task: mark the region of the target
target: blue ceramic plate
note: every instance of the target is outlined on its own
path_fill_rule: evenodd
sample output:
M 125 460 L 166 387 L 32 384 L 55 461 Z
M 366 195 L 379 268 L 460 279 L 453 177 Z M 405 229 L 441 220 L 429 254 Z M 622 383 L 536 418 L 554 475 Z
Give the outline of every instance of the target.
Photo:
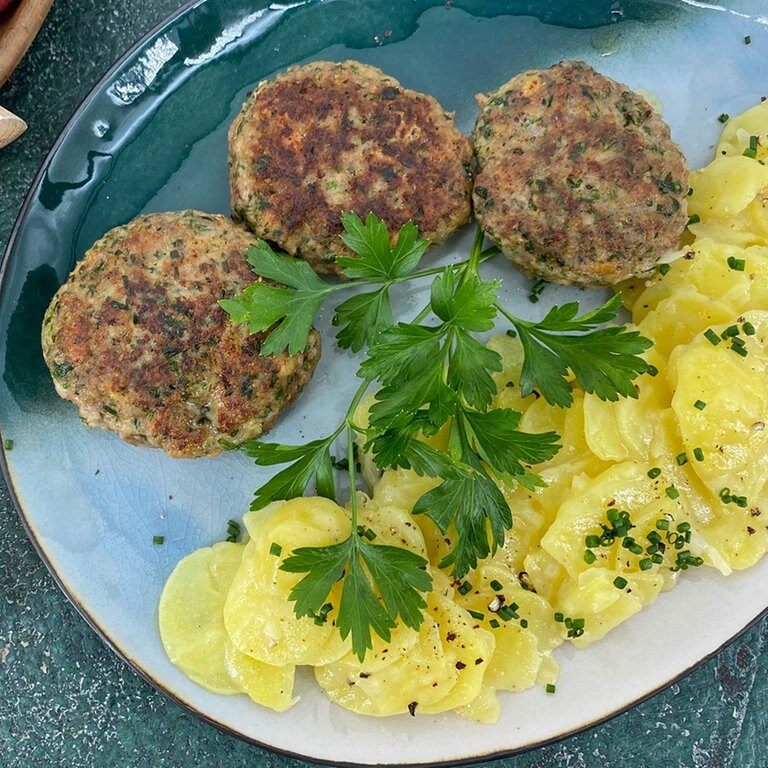
M 228 212 L 225 133 L 250 88 L 261 79 L 293 63 L 316 59 L 357 59 L 380 67 L 409 87 L 432 93 L 468 132 L 477 114 L 473 94 L 498 86 L 516 72 L 570 58 L 584 59 L 609 76 L 657 94 L 673 133 L 694 168 L 709 161 L 721 112 L 735 113 L 758 102 L 768 81 L 768 34 L 760 0 L 731 0 L 727 8 L 691 0 L 672 2 L 502 2 L 498 0 L 380 2 L 317 0 L 272 5 L 234 0 L 198 0 L 147 37 L 101 81 L 71 121 L 34 182 L 5 255 L 0 306 L 0 424 L 13 449 L 5 452 L 5 474 L 30 537 L 65 592 L 111 647 L 163 691 L 208 720 L 244 738 L 275 749 L 334 763 L 428 763 L 476 759 L 529 748 L 598 722 L 644 698 L 706 658 L 765 612 L 768 562 L 724 580 L 709 571 L 686 576 L 679 587 L 588 650 L 561 649 L 562 674 L 555 697 L 539 689 L 503 697 L 501 722 L 487 727 L 452 716 L 376 719 L 357 717 L 327 703 L 307 675 L 298 679 L 299 704 L 280 716 L 242 698 L 208 695 L 169 664 L 160 644 L 155 607 L 165 578 L 182 555 L 224 537 L 227 519 L 241 516 L 264 475 L 240 454 L 190 461 L 171 460 L 158 451 L 128 446 L 110 434 L 83 428 L 74 407 L 57 398 L 41 357 L 39 332 L 42 314 L 53 293 L 92 242 L 110 228 L 145 212 L 188 208 Z M 354 361 L 328 345 L 314 382 L 273 435 L 288 442 L 322 435 L 354 388 Z M 528 284 L 502 264 L 507 300 L 529 313 Z M 466 231 L 432 258 L 441 259 L 466 246 L 471 233 Z M 537 311 L 574 294 L 549 288 Z M 404 293 L 400 307 L 417 306 L 418 296 Z M 601 298 L 586 292 L 577 295 L 587 305 Z M 718 605 L 718 622 L 711 621 L 711 605 Z

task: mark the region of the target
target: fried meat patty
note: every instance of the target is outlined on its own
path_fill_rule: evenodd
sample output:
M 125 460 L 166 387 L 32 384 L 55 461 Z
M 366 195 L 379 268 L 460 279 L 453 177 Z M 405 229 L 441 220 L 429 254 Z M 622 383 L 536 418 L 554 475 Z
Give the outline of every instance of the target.
M 671 140 L 669 128 L 645 99 L 582 62 L 563 62 L 548 69 L 521 73 L 489 95 L 477 97 L 481 109 L 473 133 L 477 167 L 473 198 L 475 214 L 485 232 L 527 276 L 561 284 L 607 285 L 650 272 L 663 252 L 679 247 L 680 237 L 686 225 L 687 164 L 679 147 Z
M 258 84 L 229 130 L 229 159 L 232 215 L 260 237 L 273 242 L 292 255 L 306 259 L 318 273 L 341 274 L 335 257 L 353 255 L 340 240 L 342 211 L 356 212 L 363 220 L 370 211 L 384 221 L 392 235 L 409 219 L 418 227 L 422 237 L 438 244 L 469 219 L 471 212 L 471 144 L 455 126 L 452 114 L 446 113 L 433 97 L 403 88 L 399 82 L 373 67 L 349 60 L 342 63 L 318 62 L 290 68 L 273 79 Z
M 185 211 L 142 216 L 107 233 L 89 250 L 54 297 L 46 313 L 42 333 L 43 352 L 59 395 L 77 405 L 84 423 L 111 430 L 130 443 L 160 447 L 172 457 L 189 457 L 218 454 L 223 445 L 257 437 L 269 428 L 310 379 L 320 355 L 319 335 L 313 330 L 305 353 L 270 357 L 259 354 L 264 334 L 249 335 L 247 326 L 232 323 L 217 302 L 256 280 L 244 256 L 254 238 L 223 216 Z

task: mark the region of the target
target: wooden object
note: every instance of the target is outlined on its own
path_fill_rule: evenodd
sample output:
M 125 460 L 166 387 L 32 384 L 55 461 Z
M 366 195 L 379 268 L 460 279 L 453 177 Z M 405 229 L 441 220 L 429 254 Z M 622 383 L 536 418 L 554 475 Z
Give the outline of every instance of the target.
M 21 60 L 40 28 L 52 5 L 53 0 L 22 0 L 0 15 L 0 86 L 2 86 Z
M 9 111 L 0 106 L 0 149 L 19 137 L 27 128 L 25 121 Z

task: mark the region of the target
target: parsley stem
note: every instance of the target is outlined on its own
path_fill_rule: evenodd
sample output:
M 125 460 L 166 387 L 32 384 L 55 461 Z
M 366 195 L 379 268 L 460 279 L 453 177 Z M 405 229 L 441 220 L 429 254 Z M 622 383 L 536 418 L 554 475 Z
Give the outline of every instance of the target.
M 485 236 L 483 231 L 479 225 L 476 229 L 475 235 L 469 258 L 466 263 L 467 267 L 464 275 L 477 275 L 480 261 L 480 257 L 482 253 L 482 246 Z
M 354 447 L 355 443 L 355 429 L 349 421 L 349 412 L 347 418 L 347 454 L 350 489 L 351 534 L 354 541 L 357 528 L 358 512 L 356 479 L 356 467 Z M 361 389 L 358 391 L 366 391 Z
M 439 275 L 445 271 L 445 265 L 411 272 L 405 275 L 385 279 L 375 278 L 358 278 L 353 281 L 345 282 L 331 285 L 328 293 L 353 287 L 385 284 L 389 286 L 417 279 Z M 500 251 L 496 245 L 492 245 L 485 249 L 481 250 L 476 245 L 478 238 L 477 235 L 473 249 L 474 262 L 478 265 L 495 257 Z M 469 259 L 457 262 L 448 266 L 454 269 L 465 269 L 473 259 Z M 482 231 L 478 229 L 478 233 L 482 236 Z M 479 245 L 483 243 L 481 237 Z M 477 247 L 477 253 L 474 252 Z
M 521 320 L 507 311 L 505 307 L 501 304 L 497 302 L 495 306 L 500 313 L 513 325 L 516 326 L 522 322 Z

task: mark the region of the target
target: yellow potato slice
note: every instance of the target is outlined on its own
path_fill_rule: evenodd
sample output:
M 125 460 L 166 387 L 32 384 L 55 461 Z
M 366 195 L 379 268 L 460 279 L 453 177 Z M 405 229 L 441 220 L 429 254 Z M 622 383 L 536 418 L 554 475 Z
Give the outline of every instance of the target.
M 523 397 L 519 385 L 524 359 L 522 346 L 518 338 L 512 338 L 506 335 L 496 335 L 489 340 L 487 346 L 501 355 L 502 361 L 502 370 L 492 376 L 499 390 L 492 407 L 497 408 L 509 408 L 523 413 L 530 404 L 536 401 L 537 395 L 533 394 Z
M 295 665 L 274 666 L 260 662 L 240 652 L 230 640 L 225 644 L 225 665 L 233 682 L 255 702 L 279 712 L 285 711 L 298 701 L 298 697 L 293 697 L 292 693 L 294 685 Z
M 241 689 L 231 678 L 225 660 L 225 648 L 229 639 L 224 627 L 222 609 L 227 592 L 241 561 L 244 545 L 220 541 L 212 547 L 199 549 L 182 559 L 176 566 L 165 584 L 159 603 L 159 624 L 162 641 L 169 659 L 194 681 L 211 691 L 224 694 L 240 693 Z
M 768 160 L 768 103 L 763 102 L 729 119 L 725 124 L 715 151 L 716 156 L 740 156 L 750 145 L 750 136 L 758 137 L 757 159 Z
M 688 286 L 677 290 L 670 296 L 660 301 L 654 310 L 648 313 L 637 327 L 639 332 L 654 342 L 654 351 L 663 362 L 653 363 L 662 370 L 665 366 L 667 359 L 675 347 L 689 342 L 712 325 L 727 321 L 734 315 L 733 307 L 715 298 L 699 293 L 695 288 Z M 666 397 L 667 405 L 671 394 L 667 390 Z M 657 385 L 657 389 L 662 390 L 664 385 Z
M 615 402 L 600 400 L 596 395 L 586 394 L 584 398 L 584 435 L 590 451 L 604 461 L 621 461 L 625 460 L 646 461 L 659 454 L 668 452 L 664 413 L 670 406 L 671 392 L 663 375 L 651 376 L 646 374 L 637 378 L 635 384 L 638 398 L 622 398 Z M 660 371 L 664 369 L 664 360 L 652 349 L 646 353 L 646 360 Z
M 501 707 L 495 689 L 485 684 L 481 687 L 480 694 L 468 704 L 456 708 L 455 712 L 464 718 L 486 724 L 491 724 L 496 723 L 500 715 Z
M 723 558 L 730 568 L 739 569 L 752 565 L 766 553 L 768 534 L 761 518 L 768 505 L 768 429 L 768 388 L 765 383 L 768 372 L 768 313 L 753 311 L 734 319 L 734 325 L 742 329 L 745 321 L 755 328 L 754 335 L 739 334 L 745 341 L 746 356 L 737 355 L 726 340 L 714 346 L 703 336 L 676 351 L 671 360 L 671 373 L 677 386 L 672 405 L 678 419 L 687 456 L 697 452 L 703 459 L 690 461 L 688 465 L 708 490 L 709 518 L 702 530 L 710 544 Z M 718 336 L 729 326 L 719 325 L 712 329 Z
M 362 664 L 351 652 L 337 662 L 315 668 L 316 679 L 331 700 L 345 708 L 361 714 L 380 716 L 402 713 L 421 714 L 435 714 L 468 704 L 480 694 L 485 673 L 494 648 L 493 635 L 474 625 L 473 619 L 453 602 L 439 587 L 428 596 L 428 607 L 415 644 L 407 648 L 407 652 L 387 652 L 387 662 L 382 653 L 367 656 Z
M 728 340 L 715 345 L 702 335 L 677 350 L 670 361 L 670 374 L 675 390 L 671 405 L 678 419 L 684 447 L 690 456 L 697 447 L 703 452 L 704 461 L 691 461 L 691 467 L 713 493 L 719 494 L 723 487 L 729 487 L 735 495 L 755 499 L 763 493 L 768 476 L 768 388 L 766 384 L 768 371 L 768 312 L 752 311 L 734 319 L 732 325 L 739 329 L 750 322 L 756 331 L 752 336 L 739 330 L 739 338 L 744 340 L 747 354 L 743 356 L 734 352 Z M 713 325 L 711 330 L 719 337 L 729 325 Z
M 747 249 L 734 245 L 717 242 L 709 238 L 696 239 L 682 257 L 671 263 L 669 271 L 664 275 L 659 275 L 648 281 L 645 289 L 638 297 L 632 309 L 634 322 L 642 329 L 644 319 L 665 300 L 674 299 L 677 295 L 692 291 L 726 305 L 735 313 L 758 307 L 750 304 L 755 288 L 764 293 L 764 286 L 768 281 L 764 276 L 767 250 L 761 248 Z M 729 259 L 747 261 L 745 271 L 734 270 L 729 264 Z
M 754 159 L 741 155 L 716 157 L 705 169 L 691 171 L 689 184 L 693 192 L 688 198 L 689 215 L 698 216 L 705 222 L 711 218 L 724 219 L 738 215 L 768 186 L 768 167 L 759 163 Z
M 563 643 L 564 635 L 561 625 L 554 621 L 554 609 L 544 598 L 534 592 L 523 589 L 516 574 L 505 567 L 493 564 L 483 564 L 466 579 L 473 588 L 465 594 L 456 594 L 456 602 L 465 609 L 483 615 L 479 625 L 493 633 L 497 646 L 485 676 L 486 684 L 500 690 L 521 691 L 537 683 L 543 666 L 554 648 Z M 504 612 L 513 606 L 517 619 Z
M 313 497 L 275 503 L 260 511 L 248 513 L 243 520 L 251 537 L 224 604 L 224 623 L 234 644 L 239 651 L 259 661 L 275 665 L 327 663 L 340 657 L 347 651 L 350 643 L 342 641 L 334 622 L 340 595 L 340 586 L 335 586 L 327 599 L 334 606 L 325 623 L 319 624 L 311 617 L 296 618 L 289 596 L 291 589 L 304 575 L 279 570 L 280 562 L 297 548 L 311 546 L 324 546 L 340 542 L 348 537 L 350 523 L 347 511 L 327 499 Z
M 180 561 L 166 583 L 159 603 L 159 621 L 162 640 L 169 658 L 193 680 L 210 691 L 221 694 L 247 693 L 257 703 L 283 712 L 294 703 L 293 694 L 294 666 L 276 667 L 245 657 L 236 650 L 224 628 L 223 607 L 227 592 L 241 563 L 244 545 L 220 541 L 212 547 L 199 549 Z
M 605 568 L 595 568 L 580 573 L 577 578 L 564 585 L 559 594 L 556 609 L 567 617 L 584 619 L 583 634 L 572 638 L 572 643 L 578 647 L 586 647 L 654 601 L 665 585 L 665 578 L 660 572 L 627 574 L 622 571 Z M 624 578 L 628 585 L 620 590 L 613 582 L 617 577 Z
M 628 512 L 632 518 L 649 505 L 659 500 L 664 493 L 658 482 L 648 477 L 647 472 L 650 466 L 633 462 L 626 462 L 612 466 L 595 478 L 587 482 L 580 492 L 562 504 L 552 525 L 543 536 L 541 542 L 543 549 L 564 567 L 572 578 L 589 567 L 584 561 L 585 539 L 587 535 L 600 533 L 601 524 L 607 524 L 607 510 L 614 509 Z M 678 505 L 671 498 L 668 503 Z
M 563 566 L 545 550 L 541 546 L 540 542 L 526 556 L 524 562 L 524 569 L 522 576 L 528 586 L 532 588 L 552 605 L 564 581 L 569 577 Z

